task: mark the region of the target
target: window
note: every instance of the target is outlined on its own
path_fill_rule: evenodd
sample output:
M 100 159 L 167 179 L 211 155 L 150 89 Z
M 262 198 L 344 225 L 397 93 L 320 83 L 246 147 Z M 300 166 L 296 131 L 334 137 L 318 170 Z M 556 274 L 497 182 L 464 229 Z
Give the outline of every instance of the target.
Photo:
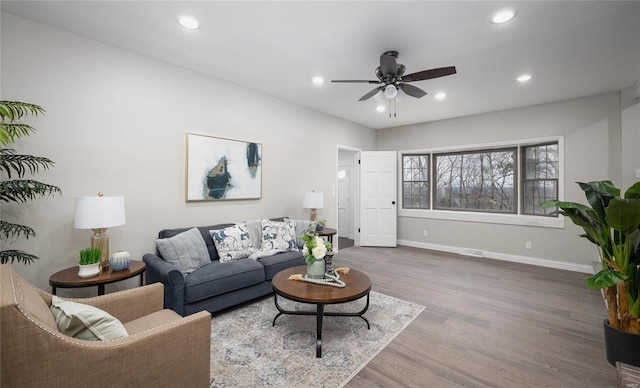
M 403 191 L 402 195 L 404 208 L 410 208 L 427 209 L 430 207 L 429 202 L 429 155 L 403 155 L 402 166 L 403 185 L 402 187 Z
M 510 149 L 462 152 L 449 154 L 434 154 L 436 166 L 434 179 L 436 187 L 434 202 L 434 209 L 485 211 L 505 213 L 516 213 L 516 188 L 514 184 L 515 173 L 514 166 L 517 159 L 517 148 Z
M 522 147 L 522 153 L 524 157 L 522 186 L 523 197 L 522 201 L 523 205 L 522 214 L 544 215 L 549 215 L 557 209 L 552 208 L 544 210 L 540 210 L 540 204 L 545 201 L 558 199 L 558 184 L 559 172 L 558 143 L 550 143 L 552 144 L 535 145 Z
M 464 212 L 478 214 L 487 213 L 513 215 L 551 216 L 554 209 L 540 210 L 540 204 L 545 201 L 559 198 L 560 166 L 560 138 L 546 138 L 535 143 L 515 144 L 503 143 L 477 149 L 449 149 L 445 151 L 402 154 L 402 208 L 413 216 L 444 217 L 437 212 L 429 213 L 410 213 L 414 210 L 444 210 L 464 214 Z

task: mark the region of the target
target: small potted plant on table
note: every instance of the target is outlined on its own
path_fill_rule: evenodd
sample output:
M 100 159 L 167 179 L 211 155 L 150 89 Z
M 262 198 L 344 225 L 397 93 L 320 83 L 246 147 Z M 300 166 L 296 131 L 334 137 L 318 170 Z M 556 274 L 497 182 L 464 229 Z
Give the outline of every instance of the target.
M 100 260 L 102 252 L 101 247 L 92 247 L 80 250 L 79 257 L 79 269 L 78 276 L 82 278 L 87 278 L 92 277 L 100 273 Z

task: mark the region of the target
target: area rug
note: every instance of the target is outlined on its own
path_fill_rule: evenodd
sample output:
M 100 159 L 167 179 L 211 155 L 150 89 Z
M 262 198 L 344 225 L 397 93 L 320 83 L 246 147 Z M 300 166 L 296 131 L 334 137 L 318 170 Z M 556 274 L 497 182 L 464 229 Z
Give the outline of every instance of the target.
M 372 291 L 368 310 L 364 315 L 372 325 L 369 331 L 364 320 L 358 317 L 323 317 L 322 358 L 316 358 L 316 316 L 304 316 L 284 315 L 279 317 L 273 327 L 272 322 L 277 313 L 272 296 L 224 313 L 216 315 L 212 318 L 210 388 L 253 387 L 263 386 L 278 387 L 342 387 L 418 316 L 425 307 Z M 353 302 L 326 306 L 325 311 L 357 312 L 365 306 L 366 297 Z M 278 303 L 287 310 L 313 310 L 316 306 L 297 303 L 278 297 Z

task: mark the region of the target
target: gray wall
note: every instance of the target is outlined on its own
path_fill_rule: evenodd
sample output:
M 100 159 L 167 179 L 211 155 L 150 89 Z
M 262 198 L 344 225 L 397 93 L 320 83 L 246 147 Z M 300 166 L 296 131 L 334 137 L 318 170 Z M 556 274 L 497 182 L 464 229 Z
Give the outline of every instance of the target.
M 459 146 L 526 139 L 550 136 L 564 136 L 565 163 L 565 200 L 580 202 L 585 202 L 583 193 L 574 182 L 609 179 L 621 185 L 621 149 L 622 135 L 620 92 L 529 107 L 378 131 L 378 149 L 399 151 L 438 147 Z M 595 247 L 586 240 L 577 237 L 582 231 L 567 220 L 563 229 L 408 217 L 398 217 L 398 238 L 401 244 L 452 251 L 462 248 L 481 250 L 489 257 L 583 271 L 588 271 L 589 263 L 598 257 Z M 638 127 L 630 123 L 625 132 L 638 133 Z M 533 249 L 525 249 L 525 241 L 531 241 Z M 638 167 L 625 165 L 625 171 Z M 427 238 L 423 234 L 424 228 L 429 231 Z
M 308 218 L 308 211 L 302 208 L 303 192 L 313 190 L 325 192 L 325 208 L 318 212 L 332 226 L 335 221 L 335 198 L 331 194 L 334 183 L 338 144 L 369 150 L 375 149 L 375 130 L 364 127 L 111 46 L 3 13 L 2 18 L 2 74 L 1 99 L 35 102 L 48 110 L 46 115 L 32 122 L 39 131 L 14 145 L 18 152 L 48 157 L 56 162 L 55 168 L 39 175 L 37 179 L 60 186 L 64 195 L 20 205 L 2 205 L 3 217 L 32 226 L 38 234 L 36 239 L 22 240 L 12 246 L 38 255 L 42 259 L 29 266 L 15 265 L 18 271 L 41 288 L 48 289 L 48 278 L 53 272 L 75 265 L 74 253 L 88 245 L 91 231 L 73 229 L 75 196 L 95 195 L 101 191 L 108 195 L 125 195 L 127 225 L 109 229 L 111 251 L 127 249 L 136 260 L 155 249 L 155 238 L 161 228 L 209 224 L 283 215 Z M 185 132 L 189 132 L 262 143 L 263 149 L 262 199 L 201 203 L 185 202 Z M 107 289 L 128 286 L 117 283 Z

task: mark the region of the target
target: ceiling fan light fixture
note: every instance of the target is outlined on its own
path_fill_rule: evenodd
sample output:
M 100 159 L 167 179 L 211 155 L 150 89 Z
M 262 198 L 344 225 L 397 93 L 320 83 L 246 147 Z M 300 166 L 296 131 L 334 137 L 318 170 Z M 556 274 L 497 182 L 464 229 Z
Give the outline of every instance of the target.
M 516 12 L 515 9 L 511 8 L 506 8 L 501 10 L 500 10 L 494 14 L 491 18 L 491 23 L 494 24 L 502 24 L 506 23 L 510 21 L 516 16 Z
M 398 92 L 395 86 L 393 85 L 387 85 L 385 89 L 384 90 L 384 94 L 385 98 L 390 99 L 392 99 L 396 97 L 398 93 Z
M 195 30 L 199 28 L 200 26 L 199 22 L 194 18 L 190 16 L 183 15 L 183 16 L 178 17 L 177 21 L 179 25 L 186 29 L 191 30 Z

